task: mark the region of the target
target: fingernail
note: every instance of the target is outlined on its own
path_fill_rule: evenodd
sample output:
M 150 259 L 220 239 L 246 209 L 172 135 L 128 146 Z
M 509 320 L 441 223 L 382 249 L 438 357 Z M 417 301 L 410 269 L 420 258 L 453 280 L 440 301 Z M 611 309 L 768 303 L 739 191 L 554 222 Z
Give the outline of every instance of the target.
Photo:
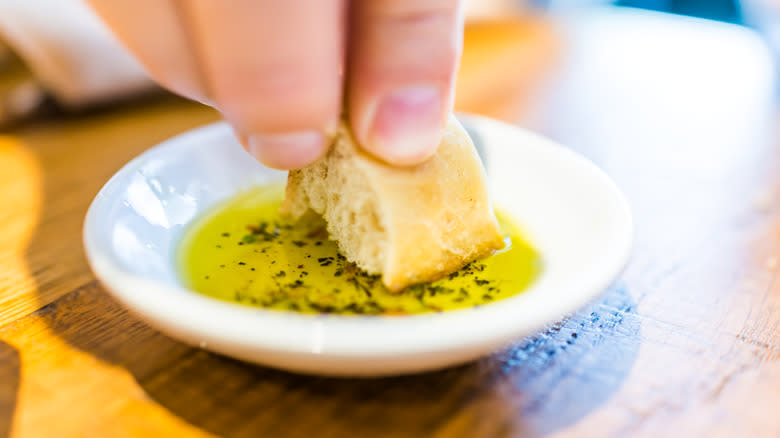
M 443 122 L 441 95 L 439 88 L 429 86 L 414 86 L 399 89 L 384 98 L 377 108 L 367 146 L 378 156 L 394 164 L 417 164 L 434 153 L 441 139 Z
M 315 161 L 323 155 L 326 150 L 325 138 L 322 133 L 315 131 L 304 131 L 287 134 L 259 135 L 253 135 L 248 138 L 248 151 L 259 161 L 269 167 L 285 170 L 303 167 Z

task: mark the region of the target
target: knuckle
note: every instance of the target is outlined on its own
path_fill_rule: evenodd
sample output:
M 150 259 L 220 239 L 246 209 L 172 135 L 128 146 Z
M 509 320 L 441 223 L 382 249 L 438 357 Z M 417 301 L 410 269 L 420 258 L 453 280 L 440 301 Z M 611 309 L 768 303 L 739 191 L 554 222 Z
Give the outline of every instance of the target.
M 435 0 L 399 1 L 383 0 L 369 3 L 374 6 L 362 6 L 371 9 L 364 14 L 363 23 L 358 25 L 360 36 L 365 36 L 364 42 L 358 43 L 360 58 L 358 64 L 364 63 L 369 65 L 359 66 L 372 69 L 371 74 L 383 75 L 383 71 L 391 76 L 395 76 L 395 70 L 425 72 L 425 75 L 446 78 L 453 74 L 453 70 L 460 56 L 461 44 L 459 25 L 460 18 L 456 0 Z

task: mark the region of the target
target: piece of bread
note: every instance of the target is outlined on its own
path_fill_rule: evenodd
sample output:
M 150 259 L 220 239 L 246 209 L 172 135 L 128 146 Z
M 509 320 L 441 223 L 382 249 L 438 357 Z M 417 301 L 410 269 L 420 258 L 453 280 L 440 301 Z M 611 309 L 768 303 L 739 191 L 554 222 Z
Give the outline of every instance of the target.
M 394 292 L 416 283 L 431 281 L 455 271 L 474 259 L 487 255 L 505 245 L 489 199 L 483 166 L 467 133 L 455 118 L 451 117 L 445 129 L 443 139 L 435 155 L 420 165 L 408 167 L 396 167 L 377 160 L 357 146 L 347 126 L 340 127 L 327 154 L 321 159 L 307 167 L 289 172 L 282 213 L 298 219 L 311 210 L 325 218 L 331 239 L 336 240 L 342 254 L 370 274 L 381 274 L 384 285 Z

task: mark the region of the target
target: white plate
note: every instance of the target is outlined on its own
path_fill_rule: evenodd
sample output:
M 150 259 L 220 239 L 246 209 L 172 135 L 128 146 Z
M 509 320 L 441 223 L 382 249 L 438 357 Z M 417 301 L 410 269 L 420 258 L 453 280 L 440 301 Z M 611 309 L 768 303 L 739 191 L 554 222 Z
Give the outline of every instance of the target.
M 528 335 L 576 310 L 601 293 L 621 271 L 628 258 L 632 239 L 632 220 L 626 201 L 610 179 L 592 164 L 571 151 L 527 131 L 489 119 L 473 117 L 460 118 L 481 143 L 494 201 L 515 217 L 543 258 L 543 272 L 530 289 L 520 295 L 477 308 L 433 314 L 394 317 L 313 315 L 268 311 L 215 300 L 183 288 L 177 276 L 173 257 L 183 230 L 196 216 L 243 189 L 284 178 L 286 173 L 263 168 L 240 148 L 227 125 L 218 123 L 183 134 L 154 147 L 126 165 L 103 187 L 88 211 L 84 231 L 85 250 L 93 271 L 115 298 L 158 330 L 187 343 L 255 363 L 305 373 L 348 376 L 371 376 L 417 372 L 461 363 L 485 355 L 519 337 Z

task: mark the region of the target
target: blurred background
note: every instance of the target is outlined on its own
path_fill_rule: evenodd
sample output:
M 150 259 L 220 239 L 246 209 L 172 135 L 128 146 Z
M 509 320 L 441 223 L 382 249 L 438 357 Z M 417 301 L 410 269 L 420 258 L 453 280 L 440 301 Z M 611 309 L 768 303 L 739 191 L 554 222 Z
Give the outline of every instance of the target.
M 467 3 L 468 21 L 463 63 L 458 82 L 456 110 L 483 114 L 526 125 L 537 124 L 559 90 L 567 84 L 560 79 L 572 75 L 600 74 L 606 82 L 615 71 L 593 71 L 597 63 L 627 64 L 625 68 L 648 61 L 658 51 L 668 51 L 662 58 L 677 65 L 643 65 L 647 77 L 660 76 L 675 83 L 703 80 L 696 75 L 707 75 L 705 63 L 722 47 L 723 69 L 741 62 L 745 69 L 767 69 L 769 60 L 774 78 L 780 45 L 780 0 L 472 0 Z M 147 78 L 143 70 L 117 43 L 81 0 L 0 0 L 0 130 L 31 120 L 107 109 L 112 106 L 165 94 Z M 601 52 L 585 44 L 606 45 Z M 577 59 L 578 53 L 587 53 L 588 60 Z M 670 68 L 676 69 L 677 80 L 670 76 Z M 728 59 L 731 50 L 738 55 Z
M 566 436 L 666 436 L 673 429 L 681 436 L 778 436 L 776 407 L 780 369 L 778 317 L 780 306 L 780 156 L 777 67 L 780 56 L 780 0 L 469 0 L 462 63 L 458 74 L 456 110 L 487 115 L 530 128 L 589 158 L 609 175 L 631 204 L 636 233 L 632 261 L 616 285 L 594 307 L 519 344 L 505 356 L 432 379 L 429 393 L 408 398 L 389 385 L 345 387 L 318 382 L 302 393 L 303 382 L 188 350 L 147 328 L 106 300 L 84 260 L 81 237 L 84 213 L 101 186 L 125 163 L 164 139 L 220 118 L 214 109 L 164 93 L 149 80 L 141 67 L 122 49 L 81 0 L 0 0 L 0 303 L 3 328 L 0 351 L 0 438 L 13 424 L 17 431 L 57 429 L 48 436 L 112 436 L 121 432 L 149 436 L 160 430 L 192 431 L 191 425 L 219 435 L 250 435 L 256 418 L 241 414 L 276 403 L 277 395 L 288 391 L 291 398 L 279 399 L 298 416 L 297 402 L 331 403 L 308 427 L 343 427 L 351 433 L 372 422 L 365 409 L 330 422 L 355 396 L 389 412 L 385 423 L 416 424 L 430 434 L 434 423 L 444 435 L 474 430 L 529 434 L 572 422 Z M 420 408 L 439 398 L 440 393 L 448 414 L 434 418 Z M 281 416 L 273 430 L 300 432 Z M 217 387 L 231 388 L 250 397 L 232 397 Z M 568 335 L 576 329 L 581 336 L 575 345 Z M 320 396 L 333 387 L 336 399 Z M 232 375 L 234 386 L 220 383 Z

